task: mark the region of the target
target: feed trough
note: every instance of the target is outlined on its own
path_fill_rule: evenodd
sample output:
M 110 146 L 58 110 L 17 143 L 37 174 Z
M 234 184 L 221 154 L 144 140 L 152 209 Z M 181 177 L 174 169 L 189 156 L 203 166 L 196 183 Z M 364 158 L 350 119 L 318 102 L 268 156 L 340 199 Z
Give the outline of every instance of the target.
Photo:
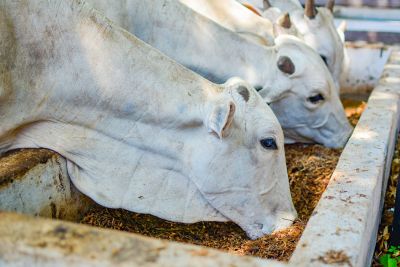
M 352 45 L 349 49 L 350 56 L 358 57 L 362 52 L 364 61 L 385 67 L 370 68 L 368 75 L 353 67 L 350 73 L 349 86 L 345 91 L 346 97 L 364 98 L 368 88 L 374 88 L 368 99 L 367 107 L 342 153 L 326 189 L 306 225 L 303 233 L 289 261 L 284 262 L 238 255 L 204 247 L 151 238 L 140 235 L 77 224 L 89 210 L 96 207 L 95 203 L 77 191 L 69 180 L 65 160 L 58 155 L 46 150 L 23 150 L 5 155 L 0 163 L 0 235 L 0 265 L 15 266 L 40 266 L 53 265 L 56 261 L 59 266 L 75 265 L 80 266 L 115 266 L 116 264 L 134 266 L 337 266 L 337 264 L 352 266 L 367 266 L 371 261 L 382 207 L 384 194 L 399 125 L 400 85 L 400 47 L 381 47 Z M 373 86 L 378 75 L 380 78 L 377 85 Z M 356 77 L 362 75 L 369 78 Z

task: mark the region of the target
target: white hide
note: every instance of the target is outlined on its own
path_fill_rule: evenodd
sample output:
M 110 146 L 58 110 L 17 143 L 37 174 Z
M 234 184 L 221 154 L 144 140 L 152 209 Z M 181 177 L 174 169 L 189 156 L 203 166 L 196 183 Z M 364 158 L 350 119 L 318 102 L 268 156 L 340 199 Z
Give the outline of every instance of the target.
M 283 11 L 288 12 L 290 12 L 294 10 L 301 9 L 302 7 L 301 3 L 297 0 L 268 0 L 269 4 L 271 4 L 271 6 L 276 7 Z M 243 4 L 249 4 L 254 7 L 261 12 L 266 10 L 265 9 L 264 0 L 236 0 L 239 2 Z
M 329 147 L 343 147 L 351 133 L 352 129 L 346 117 L 331 76 L 327 68 L 318 54 L 300 41 L 289 36 L 281 36 L 276 39 L 276 45 L 271 47 L 261 46 L 249 41 L 208 19 L 176 0 L 145 0 L 128 0 L 126 8 L 129 15 L 123 26 L 143 40 L 179 62 L 185 66 L 199 73 L 211 81 L 222 83 L 232 76 L 237 76 L 249 82 L 253 87 L 258 88 L 259 92 L 266 102 L 270 104 L 283 128 L 285 135 L 285 142 L 289 143 L 298 142 L 317 142 Z M 291 59 L 295 67 L 295 73 L 290 75 L 281 71 L 277 66 L 278 59 L 286 56 Z M 119 7 L 108 4 L 107 0 L 90 0 L 95 7 L 109 14 L 110 9 Z M 309 102 L 309 98 L 322 94 L 325 100 L 314 104 Z M 117 21 L 121 19 L 109 17 Z
M 289 28 L 285 28 L 280 25 L 279 22 L 283 15 L 279 8 L 271 8 L 267 10 L 268 14 L 268 19 L 261 16 L 262 12 L 258 15 L 246 7 L 235 0 L 221 0 L 217 1 L 213 0 L 178 0 L 198 13 L 212 20 L 222 26 L 234 32 L 239 34 L 243 37 L 258 44 L 270 46 L 274 45 L 274 38 L 278 35 L 285 34 L 298 35 L 296 28 L 293 25 Z
M 275 116 L 254 89 L 238 79 L 231 79 L 223 85 L 215 85 L 178 64 L 110 22 L 81 0 L 6 0 L 0 2 L 0 110 L 0 153 L 17 148 L 46 148 L 56 151 L 67 159 L 68 172 L 76 187 L 101 205 L 155 215 L 168 220 L 183 222 L 232 220 L 245 230 L 249 237 L 255 238 L 290 225 L 296 217 L 290 194 L 284 154 L 283 133 Z M 275 141 L 277 147 L 267 148 L 260 143 L 267 138 Z
M 274 41 L 273 24 L 268 20 L 260 16 L 255 15 L 252 11 L 242 5 L 235 0 L 178 0 L 182 3 L 204 16 L 214 21 L 222 26 L 239 34 L 247 39 L 263 45 L 273 45 Z
M 304 10 L 300 9 L 290 12 L 291 18 L 302 40 L 316 51 L 321 57 L 325 57 L 327 66 L 331 73 L 338 91 L 340 90 L 340 80 L 342 73 L 346 71 L 346 60 L 344 42 L 335 27 L 333 15 L 329 9 L 320 6 L 317 10 L 317 14 L 315 18 L 311 19 L 304 15 Z

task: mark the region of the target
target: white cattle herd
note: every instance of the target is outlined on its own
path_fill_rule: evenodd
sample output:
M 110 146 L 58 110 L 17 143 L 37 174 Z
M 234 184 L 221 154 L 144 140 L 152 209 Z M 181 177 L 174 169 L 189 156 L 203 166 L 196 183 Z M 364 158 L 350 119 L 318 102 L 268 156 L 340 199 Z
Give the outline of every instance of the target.
M 66 158 L 69 177 L 78 189 L 103 206 L 151 214 L 169 220 L 187 223 L 201 221 L 234 221 L 253 239 L 290 225 L 297 217 L 290 194 L 283 143 L 319 143 L 329 147 L 343 147 L 352 131 L 339 98 L 338 83 L 345 62 L 343 40 L 333 27 L 332 6 L 315 8 L 312 1 L 307 1 L 305 11 L 297 1 L 249 1 L 243 5 L 233 0 L 47 0 L 2 0 L 0 6 L 0 153 L 17 148 L 49 148 Z

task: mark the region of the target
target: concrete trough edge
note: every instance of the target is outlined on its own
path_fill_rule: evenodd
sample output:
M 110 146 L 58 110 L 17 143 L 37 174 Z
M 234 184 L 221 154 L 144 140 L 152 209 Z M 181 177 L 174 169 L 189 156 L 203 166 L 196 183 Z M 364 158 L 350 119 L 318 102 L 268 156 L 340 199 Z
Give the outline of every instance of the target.
M 0 212 L 0 266 L 27 266 L 36 267 L 57 266 L 61 267 L 78 266 L 102 266 L 106 267 L 123 266 L 138 266 L 142 267 L 153 266 L 172 266 L 185 267 L 189 266 L 208 267 L 228 266 L 233 267 L 264 267 L 268 266 L 281 267 L 286 265 L 277 262 L 263 260 L 259 258 L 238 256 L 199 246 L 189 245 L 141 236 L 118 231 L 102 229 L 68 222 L 39 218 L 35 218 L 24 215 L 6 212 Z
M 375 246 L 377 231 L 379 225 L 387 181 L 390 173 L 390 168 L 399 124 L 400 86 L 400 48 L 394 46 L 378 85 L 373 91 L 368 101 L 368 105 L 342 154 L 328 186 L 312 215 L 292 257 L 289 262 L 291 266 L 370 266 Z
M 53 154 L 46 161 L 37 163 L 20 176 L 16 177 L 0 190 L 0 266 L 30 266 L 34 267 L 57 266 L 180 266 L 206 266 L 255 267 L 274 266 L 278 267 L 285 266 L 283 263 L 251 257 L 244 257 L 208 248 L 146 237 L 140 235 L 88 226 L 76 223 L 72 223 L 64 220 L 79 221 L 81 215 L 96 204 L 78 191 L 69 180 L 65 159 L 57 154 Z M 25 214 L 49 218 L 33 217 Z
M 72 221 L 80 219 L 81 214 L 94 205 L 94 202 L 85 196 L 76 189 L 71 182 L 68 176 L 66 164 L 66 160 L 57 154 L 53 154 L 43 163 L 38 163 L 23 174 L 21 178 L 16 177 L 0 190 L 0 211 L 11 211 L 49 218 L 67 220 Z

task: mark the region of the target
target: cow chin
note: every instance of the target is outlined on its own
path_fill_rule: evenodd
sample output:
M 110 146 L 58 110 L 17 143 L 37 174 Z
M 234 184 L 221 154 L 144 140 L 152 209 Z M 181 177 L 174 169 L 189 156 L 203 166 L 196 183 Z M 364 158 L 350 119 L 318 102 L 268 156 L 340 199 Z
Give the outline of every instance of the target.
M 295 210 L 292 212 L 288 212 L 280 211 L 276 213 L 276 216 L 274 224 L 269 226 L 266 223 L 263 227 L 262 230 L 264 234 L 270 234 L 284 229 L 292 225 L 294 221 L 297 217 L 297 214 Z
M 294 221 L 297 217 L 297 213 L 295 210 L 291 212 L 285 212 L 281 211 L 277 212 L 277 220 L 274 232 L 279 231 L 288 227 L 292 225 Z
M 351 134 L 353 129 L 346 119 L 344 121 L 340 120 L 333 114 L 329 114 L 324 124 L 314 127 L 306 125 L 301 126 L 294 128 L 284 128 L 285 138 L 285 144 L 298 143 L 304 143 L 308 144 L 313 143 L 317 143 L 329 148 L 340 148 L 344 147 Z
M 297 213 L 294 209 L 292 212 L 276 212 L 273 217 L 269 216 L 264 224 L 258 224 L 256 223 L 249 225 L 244 226 L 242 224 L 241 227 L 246 233 L 249 238 L 253 240 L 260 238 L 264 236 L 284 229 L 292 225 L 297 217 Z
M 323 145 L 329 148 L 343 148 L 346 144 L 352 132 L 352 130 L 353 129 L 349 128 L 349 131 L 345 131 L 342 135 L 335 138 L 329 139 L 324 141 Z
M 334 114 L 330 114 L 326 124 L 319 128 L 318 140 L 317 141 L 329 148 L 340 148 L 344 147 L 352 133 L 353 129 L 345 117 L 343 120 L 338 119 Z
M 310 132 L 308 127 L 306 126 L 301 126 L 303 127 L 289 128 L 284 129 L 284 136 L 285 136 L 284 140 L 285 144 L 291 144 L 298 143 L 311 144 L 316 142 L 313 138 L 309 137 L 310 136 Z

